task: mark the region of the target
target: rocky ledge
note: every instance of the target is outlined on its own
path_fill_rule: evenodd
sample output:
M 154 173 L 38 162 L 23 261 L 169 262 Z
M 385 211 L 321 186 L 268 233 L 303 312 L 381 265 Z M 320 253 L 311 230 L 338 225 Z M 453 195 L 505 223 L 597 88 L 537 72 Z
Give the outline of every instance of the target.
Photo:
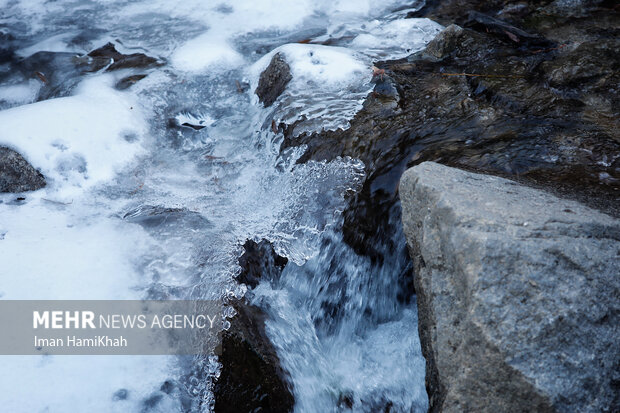
M 432 412 L 620 412 L 620 255 L 620 221 L 576 202 L 558 198 L 545 192 L 502 178 L 468 172 L 430 162 L 425 162 L 408 170 L 401 179 L 400 186 L 404 228 L 413 260 L 423 352 L 427 360 L 427 384 Z

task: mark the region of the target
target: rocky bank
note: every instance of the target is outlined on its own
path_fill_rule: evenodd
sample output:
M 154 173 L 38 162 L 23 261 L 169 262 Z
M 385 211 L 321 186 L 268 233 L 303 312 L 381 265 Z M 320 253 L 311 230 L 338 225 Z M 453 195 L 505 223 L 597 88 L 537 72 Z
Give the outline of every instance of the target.
M 344 237 L 356 252 L 380 264 L 385 257 L 382 251 L 398 248 L 390 234 L 397 233 L 402 202 L 410 250 L 416 269 L 414 274 L 420 317 L 420 333 L 427 366 L 427 387 L 433 412 L 620 411 L 620 355 L 618 351 L 620 248 L 619 228 L 620 160 L 619 40 L 620 12 L 614 1 L 499 1 L 449 0 L 432 1 L 409 18 L 428 17 L 447 27 L 426 49 L 405 59 L 375 63 L 385 74 L 373 77 L 376 87 L 346 130 L 300 133 L 294 124 L 285 126 L 282 149 L 306 145 L 299 163 L 350 156 L 364 161 L 366 176 L 362 190 L 352 196 L 344 213 Z M 406 169 L 421 163 L 403 179 L 399 197 L 399 180 Z M 331 38 L 329 45 L 345 44 L 347 39 Z M 434 161 L 457 169 L 424 162 Z

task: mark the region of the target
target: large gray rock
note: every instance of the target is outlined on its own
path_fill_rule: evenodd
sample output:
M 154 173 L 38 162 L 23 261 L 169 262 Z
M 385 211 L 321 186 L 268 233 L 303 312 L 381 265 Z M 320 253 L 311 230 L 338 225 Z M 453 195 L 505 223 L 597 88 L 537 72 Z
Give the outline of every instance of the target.
M 0 192 L 10 192 L 15 193 L 36 190 L 42 188 L 46 185 L 45 177 L 30 164 L 17 152 L 9 148 L 0 146 Z
M 400 184 L 404 228 L 415 267 L 414 281 L 418 298 L 420 336 L 427 363 L 427 380 L 432 412 L 620 412 L 620 221 L 576 203 L 501 178 L 471 173 L 430 162 L 425 162 L 405 172 Z

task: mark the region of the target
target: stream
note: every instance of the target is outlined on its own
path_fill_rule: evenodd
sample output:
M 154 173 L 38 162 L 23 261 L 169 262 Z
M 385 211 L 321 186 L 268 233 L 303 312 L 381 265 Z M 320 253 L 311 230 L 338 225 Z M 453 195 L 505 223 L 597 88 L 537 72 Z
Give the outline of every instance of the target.
M 375 245 L 382 261 L 359 255 L 342 239 L 343 212 L 350 196 L 362 188 L 365 164 L 349 156 L 297 164 L 304 145 L 280 151 L 284 133 L 271 125 L 298 122 L 297 133 L 345 128 L 372 89 L 373 61 L 402 58 L 424 47 L 443 27 L 427 19 L 403 19 L 408 13 L 422 6 L 408 1 L 240 1 L 0 0 L 0 145 L 15 149 L 46 176 L 47 187 L 18 198 L 13 194 L 0 194 L 0 299 L 238 299 L 245 297 L 265 312 L 267 334 L 291 380 L 296 412 L 356 411 L 425 412 L 428 406 L 414 297 L 403 298 L 402 278 L 411 268 L 402 231 L 385 235 L 385 245 Z M 0 356 L 0 405 L 5 412 L 210 412 L 214 405 L 213 384 L 223 368 L 215 356 L 204 358 L 161 356 Z M 236 280 L 245 240 L 267 240 L 288 263 L 278 279 L 260 283 L 253 291 Z M 272 107 L 264 108 L 254 93 L 261 73 L 279 51 L 291 66 L 292 80 Z M 87 54 L 110 43 L 123 55 L 138 53 L 155 58 L 155 63 L 112 69 L 113 60 L 94 70 Z M 387 220 L 400 229 L 398 204 Z M 233 307 L 225 307 L 225 318 L 235 317 Z M 166 383 L 177 383 L 173 392 Z

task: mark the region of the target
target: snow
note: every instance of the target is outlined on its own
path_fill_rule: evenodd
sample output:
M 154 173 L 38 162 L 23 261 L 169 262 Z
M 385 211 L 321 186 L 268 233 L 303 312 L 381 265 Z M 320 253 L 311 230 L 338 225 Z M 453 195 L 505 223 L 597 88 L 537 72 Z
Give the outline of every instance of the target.
M 142 284 L 139 273 L 134 267 L 134 257 L 147 253 L 151 244 L 148 235 L 137 225 L 128 225 L 118 219 L 105 216 L 91 216 L 86 206 L 77 201 L 63 208 L 47 199 L 35 199 L 20 205 L 0 204 L 0 233 L 4 234 L 1 241 L 0 258 L 2 265 L 2 283 L 0 293 L 1 299 L 141 299 L 141 291 L 132 289 Z
M 39 412 L 62 413 L 74 411 L 111 413 L 138 412 L 143 411 L 143 401 L 166 380 L 170 378 L 174 368 L 174 358 L 167 356 L 13 356 L 2 358 L 3 372 L 19 372 L 19 374 L 0 374 L 0 387 L 5 389 L 0 395 L 0 404 L 4 412 Z M 122 389 L 127 390 L 128 400 L 114 400 L 114 393 Z M 175 409 L 171 405 L 168 411 L 180 411 Z
M 226 69 L 230 69 L 243 63 L 243 58 L 226 40 L 207 32 L 207 33 L 187 42 L 174 53 L 172 60 L 175 67 L 180 70 L 197 72 L 205 70 L 212 66 L 217 65 L 222 66 Z
M 109 76 L 101 76 L 82 82 L 75 96 L 53 99 L 13 108 L 0 112 L 0 144 L 14 148 L 43 173 L 48 180 L 49 190 L 57 190 L 59 196 L 68 197 L 94 185 L 112 179 L 115 173 L 135 158 L 142 150 L 139 140 L 147 132 L 146 123 L 139 107 L 129 95 L 113 90 L 110 86 L 114 79 Z
M 322 89 L 344 88 L 355 79 L 364 73 L 371 74 L 371 69 L 355 56 L 353 52 L 345 48 L 308 44 L 286 44 L 276 49 L 264 56 L 251 67 L 249 71 L 254 89 L 257 85 L 260 74 L 268 65 L 274 54 L 281 53 L 291 68 L 292 82 L 306 88 L 311 84 L 313 88 Z

